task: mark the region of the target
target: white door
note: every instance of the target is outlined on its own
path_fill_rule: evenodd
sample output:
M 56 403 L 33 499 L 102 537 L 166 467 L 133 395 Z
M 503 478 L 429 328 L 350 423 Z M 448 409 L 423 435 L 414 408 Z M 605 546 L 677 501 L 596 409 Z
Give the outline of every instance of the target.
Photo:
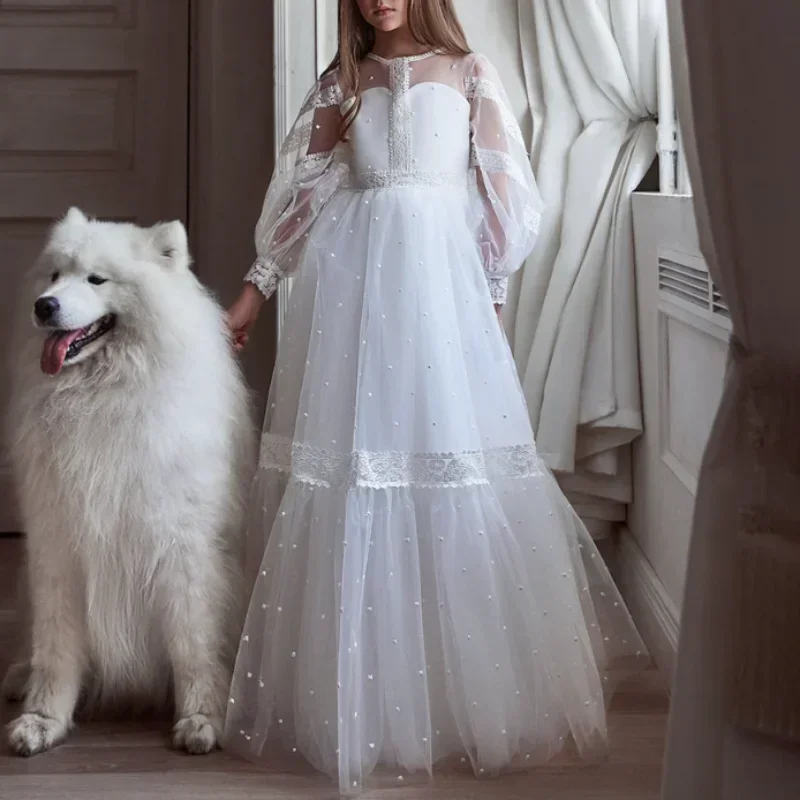
M 103 218 L 151 223 L 162 219 L 185 218 L 187 199 L 187 148 L 189 29 L 189 0 L 0 0 L 0 338 L 6 342 L 12 307 L 17 301 L 20 278 L 36 255 L 49 224 L 72 204 Z M 13 504 L 6 448 L 0 448 L 0 532 L 17 529 L 18 522 Z M 5 357 L 0 368 L 0 416 L 5 417 L 8 380 Z

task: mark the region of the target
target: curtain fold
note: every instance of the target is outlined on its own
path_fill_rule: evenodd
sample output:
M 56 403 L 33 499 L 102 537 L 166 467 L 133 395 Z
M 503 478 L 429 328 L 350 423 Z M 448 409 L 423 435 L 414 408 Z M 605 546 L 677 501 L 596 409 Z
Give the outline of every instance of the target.
M 631 501 L 629 445 L 642 431 L 637 339 L 633 243 L 630 196 L 652 164 L 656 152 L 657 66 L 657 35 L 665 21 L 663 0 L 519 0 L 520 36 L 526 78 L 532 102 L 541 94 L 545 111 L 535 127 L 533 157 L 546 209 L 539 241 L 519 283 L 511 326 L 514 352 L 537 437 L 538 447 L 567 490 L 620 504 Z
M 800 7 L 791 3 L 752 4 L 747 0 L 669 0 L 669 22 L 677 106 L 692 184 L 702 251 L 730 309 L 734 333 L 725 388 L 701 467 L 682 615 L 680 645 L 673 695 L 663 795 L 664 800 L 786 800 L 800 796 L 800 444 L 800 344 L 796 322 L 800 280 L 797 264 L 797 221 L 800 216 L 800 154 L 797 147 L 798 110 L 792 101 L 800 60 L 796 40 Z

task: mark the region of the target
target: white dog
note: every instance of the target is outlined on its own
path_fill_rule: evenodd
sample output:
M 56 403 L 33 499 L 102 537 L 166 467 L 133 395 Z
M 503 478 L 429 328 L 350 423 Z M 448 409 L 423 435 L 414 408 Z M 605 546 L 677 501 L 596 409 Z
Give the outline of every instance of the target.
M 145 697 L 165 703 L 173 687 L 177 722 L 173 731 L 174 745 L 202 754 L 215 747 L 225 712 L 231 664 L 241 625 L 240 535 L 252 456 L 249 398 L 229 343 L 222 310 L 192 275 L 185 231 L 178 221 L 144 229 L 127 224 L 92 221 L 74 208 L 54 228 L 37 266 L 25 330 L 17 348 L 11 418 L 12 454 L 27 537 L 28 573 L 32 619 L 29 661 L 11 668 L 6 692 L 24 695 L 24 713 L 7 727 L 12 750 L 24 756 L 44 751 L 66 737 L 81 693 L 102 704 Z

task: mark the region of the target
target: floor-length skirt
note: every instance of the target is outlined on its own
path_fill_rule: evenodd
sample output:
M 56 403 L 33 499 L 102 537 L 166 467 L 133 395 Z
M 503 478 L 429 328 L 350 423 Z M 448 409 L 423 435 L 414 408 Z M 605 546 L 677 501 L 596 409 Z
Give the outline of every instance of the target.
M 605 752 L 606 700 L 619 676 L 649 663 L 641 641 L 593 541 L 539 457 L 509 348 L 496 318 L 467 218 L 465 192 L 452 188 L 339 191 L 315 225 L 299 269 L 275 369 L 251 504 L 248 546 L 253 592 L 231 689 L 225 735 L 225 746 L 257 761 L 280 747 L 300 755 L 338 781 L 341 792 L 358 792 L 376 765 L 391 767 L 401 779 L 449 756 L 470 760 L 478 776 L 549 760 L 571 739 L 585 756 Z

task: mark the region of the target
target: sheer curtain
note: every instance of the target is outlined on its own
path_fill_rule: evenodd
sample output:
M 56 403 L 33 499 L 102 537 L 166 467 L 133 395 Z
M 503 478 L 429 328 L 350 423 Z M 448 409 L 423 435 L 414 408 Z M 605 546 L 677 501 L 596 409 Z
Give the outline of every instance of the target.
M 517 307 L 507 314 L 514 350 L 540 449 L 553 469 L 573 475 L 561 481 L 566 490 L 607 500 L 599 515 L 618 514 L 631 499 L 629 445 L 642 431 L 635 302 L 634 267 L 630 195 L 644 177 L 656 154 L 657 42 L 659 29 L 665 20 L 663 0 L 519 0 L 520 36 L 529 95 L 534 114 L 533 156 L 546 211 L 539 242 L 512 297 Z
M 796 39 L 800 23 L 800 5 L 793 3 L 752 4 L 749 0 L 668 0 L 676 90 L 702 246 L 709 267 L 730 308 L 734 332 L 725 390 L 704 458 L 698 489 L 668 743 L 663 800 L 786 800 L 800 796 L 800 348 L 797 325 L 800 278 L 797 262 L 800 209 L 800 152 L 797 145 L 798 113 L 794 96 L 800 60 Z

